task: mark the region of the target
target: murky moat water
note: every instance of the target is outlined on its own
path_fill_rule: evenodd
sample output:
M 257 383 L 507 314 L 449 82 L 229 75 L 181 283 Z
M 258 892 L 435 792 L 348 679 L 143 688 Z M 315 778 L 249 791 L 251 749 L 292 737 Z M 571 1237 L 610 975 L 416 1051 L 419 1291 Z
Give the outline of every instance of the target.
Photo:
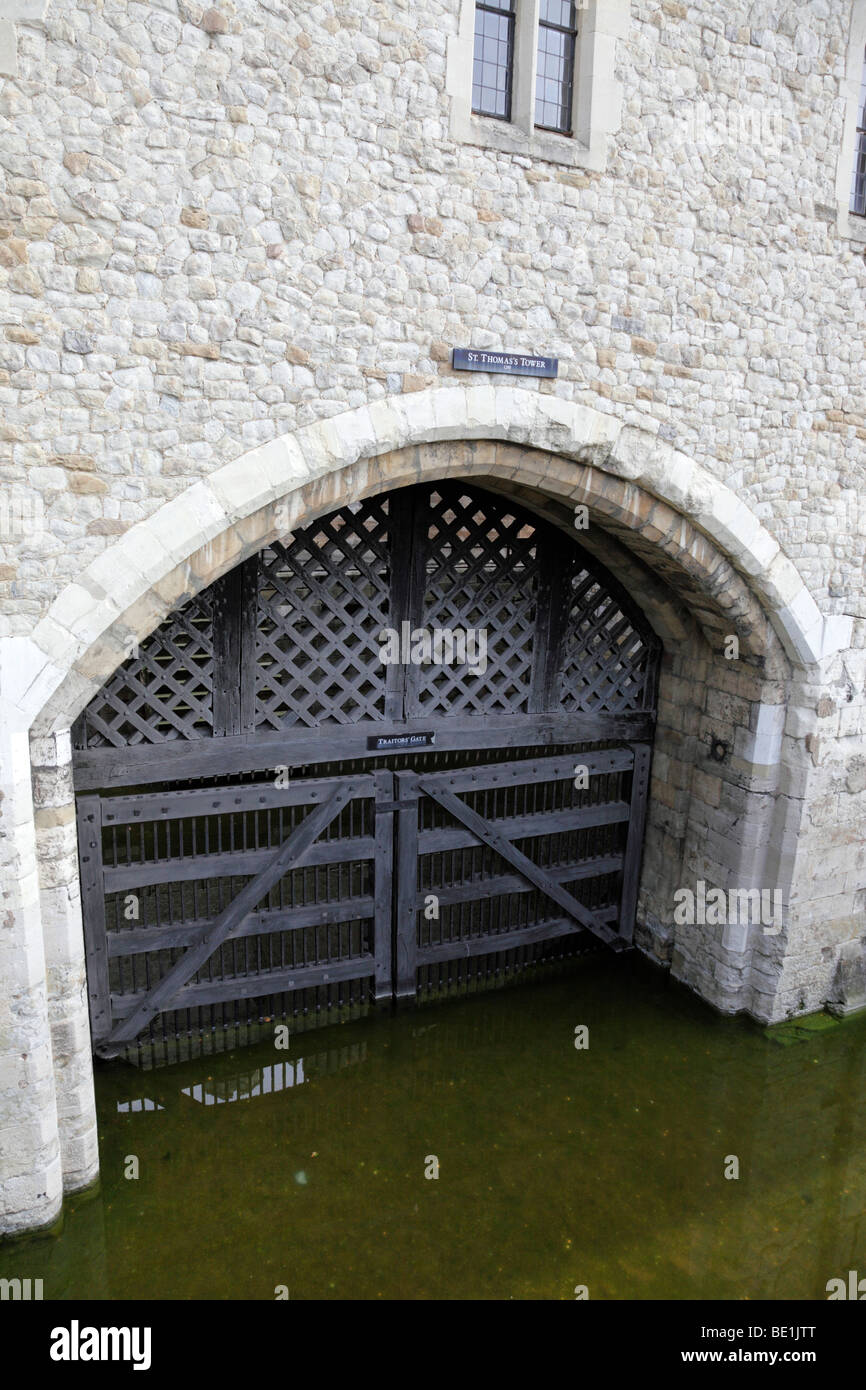
M 103 1179 L 99 1196 L 68 1201 L 61 1235 L 0 1246 L 0 1277 L 43 1278 L 45 1298 L 272 1299 L 281 1284 L 292 1299 L 574 1299 L 575 1285 L 587 1285 L 590 1299 L 826 1299 L 826 1280 L 866 1266 L 866 1020 L 765 1031 L 745 1020 L 723 1020 L 640 961 L 596 957 L 581 961 L 557 978 L 295 1036 L 286 1052 L 270 1043 L 151 1072 L 116 1063 L 97 1071 Z M 575 1049 L 575 1027 L 589 1026 L 589 1049 Z M 729 1155 L 739 1157 L 739 1180 L 724 1177 Z M 131 1154 L 139 1160 L 138 1180 L 123 1176 Z M 425 1178 L 431 1155 L 439 1160 L 439 1178 Z

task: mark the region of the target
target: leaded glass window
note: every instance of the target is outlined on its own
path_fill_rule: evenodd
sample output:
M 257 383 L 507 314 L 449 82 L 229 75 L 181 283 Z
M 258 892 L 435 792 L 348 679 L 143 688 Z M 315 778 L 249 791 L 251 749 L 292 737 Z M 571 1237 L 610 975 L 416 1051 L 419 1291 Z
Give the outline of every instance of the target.
M 514 58 L 515 0 L 480 0 L 476 3 L 472 106 L 473 112 L 506 120 L 511 120 L 511 98 Z
M 576 17 L 574 0 L 541 0 L 539 22 L 535 117 L 535 124 L 539 127 L 567 134 L 571 134 L 576 38 Z
M 866 216 L 866 55 L 864 55 L 860 92 L 858 102 L 857 127 L 854 168 L 853 172 L 850 207 L 851 212 L 861 216 Z

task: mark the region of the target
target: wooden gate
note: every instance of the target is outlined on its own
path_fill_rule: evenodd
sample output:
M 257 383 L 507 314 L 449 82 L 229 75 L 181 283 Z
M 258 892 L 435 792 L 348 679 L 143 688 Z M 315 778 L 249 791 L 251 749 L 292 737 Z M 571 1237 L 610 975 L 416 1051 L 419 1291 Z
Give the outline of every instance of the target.
M 391 972 L 390 884 L 392 855 L 387 822 L 376 823 L 375 808 L 392 797 L 392 775 L 378 773 L 351 778 L 310 779 L 295 787 L 246 786 L 115 797 L 84 796 L 78 800 L 78 818 L 92 1035 L 97 1052 L 115 1055 L 150 1025 L 155 1015 L 171 1011 L 176 1029 L 215 1028 L 228 1021 L 222 1006 L 254 998 L 257 1014 L 282 1015 L 280 995 L 357 980 L 371 981 L 374 997 L 389 997 Z
M 503 497 L 460 482 L 413 487 L 340 510 L 261 553 L 188 602 L 129 657 L 84 712 L 74 732 L 82 888 L 94 1049 L 106 1056 L 174 1039 L 230 1034 L 250 1024 L 429 996 L 473 962 L 476 976 L 548 958 L 555 942 L 598 942 L 620 951 L 631 941 L 649 772 L 659 644 L 623 590 L 568 535 Z M 385 661 L 383 639 L 389 630 L 401 645 L 437 630 L 452 639 L 469 630 L 486 633 L 484 670 L 440 647 L 438 659 Z
M 650 750 L 642 746 L 551 758 L 538 758 L 442 773 L 398 772 L 394 993 L 397 1000 L 416 996 L 419 970 L 466 957 L 482 956 L 582 932 L 619 952 L 632 942 L 637 864 L 642 838 Z M 588 787 L 575 789 L 577 770 L 586 769 Z M 428 989 L 437 976 L 428 969 L 424 978 Z

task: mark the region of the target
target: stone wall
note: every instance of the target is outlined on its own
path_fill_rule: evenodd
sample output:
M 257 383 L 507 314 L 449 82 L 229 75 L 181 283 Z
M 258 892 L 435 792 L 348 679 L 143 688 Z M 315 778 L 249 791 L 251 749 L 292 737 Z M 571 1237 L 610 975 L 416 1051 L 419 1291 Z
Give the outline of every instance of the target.
M 576 500 L 590 505 L 588 543 L 629 585 L 666 643 L 640 912 L 640 944 L 718 1007 L 770 1020 L 847 1000 L 863 951 L 866 874 L 866 600 L 864 596 L 864 266 L 861 241 L 840 233 L 836 195 L 849 25 L 864 3 L 635 0 L 615 52 L 623 115 L 601 168 L 583 169 L 453 141 L 447 71 L 460 2 L 241 0 L 207 9 L 181 0 L 7 0 L 0 15 L 0 185 L 0 471 L 6 491 L 0 536 L 0 702 L 5 772 L 0 810 L 0 1230 L 51 1220 L 66 1188 L 84 1186 L 97 1172 L 69 761 L 68 724 L 124 655 L 167 611 L 276 534 L 280 515 L 300 519 L 435 469 L 483 476 L 561 519 Z M 671 895 L 701 877 L 720 887 L 779 886 L 786 902 L 779 934 L 676 926 Z M 561 359 L 558 379 L 508 383 L 451 371 L 453 346 L 545 352 Z M 738 661 L 721 651 L 730 633 L 741 639 Z
M 10 476 L 41 495 L 45 530 L 2 548 L 3 631 L 24 633 L 64 583 L 130 524 L 247 447 L 340 410 L 450 377 L 450 347 L 470 344 L 546 351 L 561 358 L 560 380 L 538 387 L 631 421 L 648 421 L 746 497 L 798 565 L 825 612 L 862 614 L 863 491 L 858 487 L 866 425 L 863 255 L 835 233 L 835 174 L 844 114 L 841 92 L 850 4 L 633 0 L 627 35 L 617 46 L 625 109 L 604 174 L 536 165 L 449 140 L 446 45 L 457 30 L 457 0 L 367 3 L 144 3 L 51 1 L 43 24 L 18 24 L 18 77 L 0 80 L 0 258 L 6 307 L 0 332 L 2 442 Z

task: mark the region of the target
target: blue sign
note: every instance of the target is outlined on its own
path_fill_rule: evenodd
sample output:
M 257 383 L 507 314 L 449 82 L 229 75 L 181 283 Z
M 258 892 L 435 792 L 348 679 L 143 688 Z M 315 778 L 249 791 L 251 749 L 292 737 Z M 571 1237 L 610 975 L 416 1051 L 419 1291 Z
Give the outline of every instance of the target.
M 461 370 L 501 373 L 549 378 L 555 378 L 558 374 L 558 359 L 550 357 L 474 349 L 455 349 L 452 353 L 452 369 Z

